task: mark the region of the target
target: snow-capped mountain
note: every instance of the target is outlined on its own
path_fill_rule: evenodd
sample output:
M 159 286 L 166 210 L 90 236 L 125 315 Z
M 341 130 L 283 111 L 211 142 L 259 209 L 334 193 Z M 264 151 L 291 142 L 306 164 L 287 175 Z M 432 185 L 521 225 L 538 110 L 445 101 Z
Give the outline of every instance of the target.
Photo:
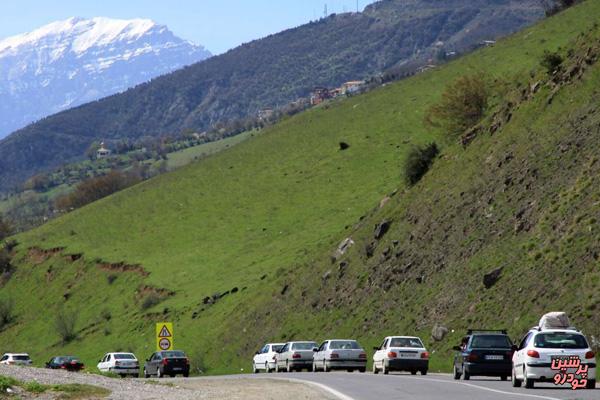
M 103 18 L 84 19 L 80 18 L 71 18 L 64 21 L 55 22 L 28 33 L 0 40 L 0 131 L 0 138 L 44 116 L 116 93 L 187 65 L 202 61 L 212 55 L 202 47 L 176 37 L 167 27 L 146 19 L 122 20 Z

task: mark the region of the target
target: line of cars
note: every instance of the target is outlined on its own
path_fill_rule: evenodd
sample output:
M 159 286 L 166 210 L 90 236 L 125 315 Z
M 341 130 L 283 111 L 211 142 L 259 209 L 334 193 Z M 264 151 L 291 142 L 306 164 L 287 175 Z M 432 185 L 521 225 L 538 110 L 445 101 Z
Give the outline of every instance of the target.
M 160 378 L 167 376 L 174 377 L 181 374 L 184 377 L 188 377 L 190 372 L 190 361 L 183 351 L 159 351 L 154 353 L 146 360 L 141 374 L 146 378 L 153 376 Z M 136 377 L 140 376 L 140 364 L 137 358 L 133 353 L 123 352 L 111 352 L 106 354 L 98 361 L 97 368 L 100 372 L 107 373 L 113 373 L 125 377 L 127 376 Z M 85 365 L 78 357 L 72 356 L 57 356 L 52 358 L 45 364 L 48 369 L 60 369 L 73 372 L 81 371 L 85 369 Z M 0 359 L 0 364 L 29 366 L 33 365 L 30 356 L 26 353 L 6 353 Z
M 367 353 L 356 340 L 346 339 L 331 339 L 323 341 L 320 345 L 313 341 L 293 341 L 285 343 L 268 343 L 255 353 L 252 364 L 252 369 L 255 374 L 260 371 L 271 372 L 288 372 L 305 370 L 313 372 L 339 370 L 366 372 L 367 366 Z M 385 338 L 380 346 L 374 348 L 375 352 L 373 359 L 373 372 L 387 374 L 391 371 L 408 371 L 413 374 L 420 373 L 426 376 L 429 365 L 429 354 L 420 338 L 411 336 L 391 336 Z

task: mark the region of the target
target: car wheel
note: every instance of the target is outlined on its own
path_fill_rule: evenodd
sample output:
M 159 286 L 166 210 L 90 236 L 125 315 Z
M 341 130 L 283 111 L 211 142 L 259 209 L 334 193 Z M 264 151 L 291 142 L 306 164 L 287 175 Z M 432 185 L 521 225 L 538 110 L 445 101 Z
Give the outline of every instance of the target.
M 385 366 L 385 361 L 382 361 L 382 372 L 384 375 L 388 375 L 389 373 L 389 368 Z
M 461 374 L 459 373 L 457 368 L 455 364 L 453 367 L 453 377 L 455 380 L 459 380 L 461 376 Z
M 463 379 L 466 380 L 470 380 L 470 374 L 464 366 L 464 364 L 462 368 L 463 372 Z
M 257 368 L 255 363 L 253 361 L 252 368 L 252 372 L 255 374 L 259 372 Z
M 150 376 L 147 372 L 146 368 L 145 367 L 143 371 L 144 377 L 145 379 L 146 377 L 146 379 L 150 377 Z
M 411 375 L 416 375 L 417 373 L 417 371 L 416 370 L 412 370 L 410 371 Z
M 164 377 L 164 375 L 159 367 L 158 369 L 157 367 L 157 371 L 156 375 L 158 379 L 160 379 Z
M 347 369 L 347 372 L 352 373 L 355 371 L 352 369 Z
M 323 371 L 326 372 L 330 372 L 328 368 L 325 359 L 323 362 Z
M 189 371 L 188 373 L 184 373 L 183 376 L 184 378 L 188 378 L 189 376 Z
M 373 362 L 372 370 L 373 374 L 378 374 L 379 372 L 378 367 L 377 369 L 376 364 L 377 363 Z
M 586 388 L 587 389 L 595 389 L 596 387 L 596 380 L 594 379 L 590 379 L 587 381 Z
M 514 367 L 512 370 L 511 377 L 511 382 L 513 387 L 521 387 L 521 380 L 517 379 L 515 369 L 514 371 Z
M 293 372 L 290 366 L 288 361 L 286 361 L 286 371 L 289 373 Z
M 534 386 L 535 384 L 533 379 L 531 379 L 527 378 L 527 375 L 525 367 L 524 366 L 523 373 L 523 380 L 525 388 L 530 389 L 534 388 Z
M 425 376 L 425 374 L 426 376 L 428 371 L 425 369 L 426 370 L 422 370 L 420 371 L 421 375 Z
M 359 368 L 358 372 L 359 371 L 361 373 L 365 373 L 366 371 L 366 367 L 362 367 L 364 368 Z

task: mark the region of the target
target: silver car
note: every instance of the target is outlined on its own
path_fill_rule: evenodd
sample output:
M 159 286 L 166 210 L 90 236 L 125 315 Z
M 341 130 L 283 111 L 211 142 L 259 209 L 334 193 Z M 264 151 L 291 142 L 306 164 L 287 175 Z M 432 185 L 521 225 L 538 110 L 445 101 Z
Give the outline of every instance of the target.
M 282 349 L 277 353 L 275 371 L 277 372 L 284 371 L 288 372 L 297 371 L 301 371 L 302 369 L 311 370 L 313 361 L 314 349 L 318 347 L 317 342 L 307 341 L 295 341 L 286 343 Z
M 314 352 L 312 369 L 314 373 L 320 370 L 327 372 L 334 369 L 344 369 L 350 372 L 357 370 L 361 372 L 366 372 L 367 355 L 363 348 L 354 340 L 327 340 Z

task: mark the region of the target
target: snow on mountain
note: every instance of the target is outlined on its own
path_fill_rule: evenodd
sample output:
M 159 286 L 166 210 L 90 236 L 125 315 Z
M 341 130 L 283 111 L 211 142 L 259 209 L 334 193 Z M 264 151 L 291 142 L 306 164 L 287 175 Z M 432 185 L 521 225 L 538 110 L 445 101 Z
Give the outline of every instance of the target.
M 122 20 L 98 17 L 90 19 L 71 18 L 49 24 L 31 32 L 0 40 L 0 94 L 3 100 L 0 104 L 0 138 L 44 116 L 116 93 L 177 69 L 204 60 L 212 55 L 202 47 L 176 37 L 167 27 L 146 19 Z

